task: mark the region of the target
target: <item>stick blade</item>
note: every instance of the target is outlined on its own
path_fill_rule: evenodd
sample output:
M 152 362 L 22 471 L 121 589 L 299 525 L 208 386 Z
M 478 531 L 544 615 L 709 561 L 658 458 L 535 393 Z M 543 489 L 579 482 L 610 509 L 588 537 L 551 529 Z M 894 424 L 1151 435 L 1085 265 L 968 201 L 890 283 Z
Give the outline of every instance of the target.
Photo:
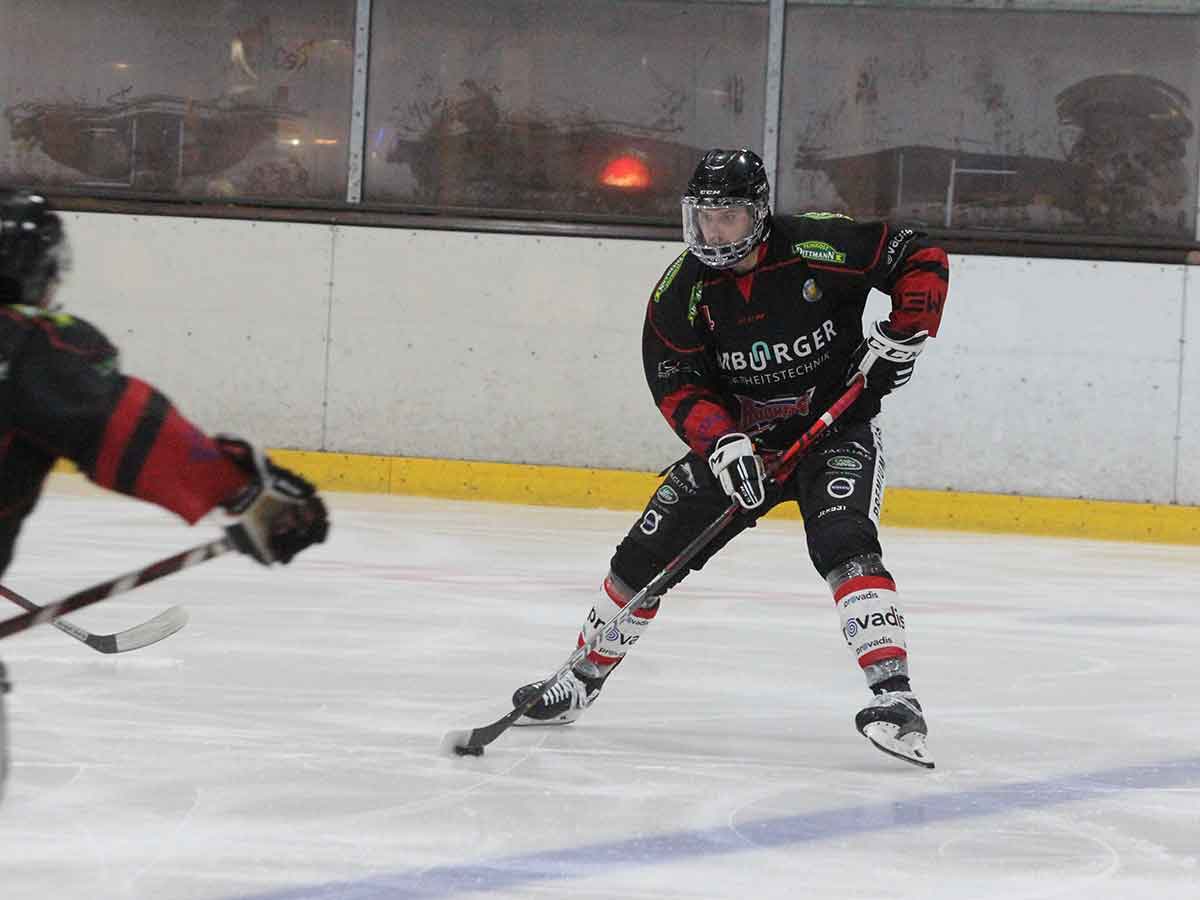
M 96 646 L 96 642 L 88 641 L 94 648 L 106 653 L 119 653 L 139 649 L 161 641 L 182 629 L 189 622 L 189 615 L 183 607 L 173 606 L 144 623 L 114 634 L 94 637 L 102 641 L 104 646 Z

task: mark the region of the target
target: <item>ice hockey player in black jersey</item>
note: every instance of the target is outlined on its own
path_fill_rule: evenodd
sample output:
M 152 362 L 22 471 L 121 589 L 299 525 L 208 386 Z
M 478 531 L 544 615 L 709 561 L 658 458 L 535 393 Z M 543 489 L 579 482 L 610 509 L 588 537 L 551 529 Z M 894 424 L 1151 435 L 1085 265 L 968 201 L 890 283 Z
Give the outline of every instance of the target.
M 643 333 L 644 372 L 657 407 L 691 452 L 674 465 L 614 554 L 599 597 L 583 623 L 576 647 L 587 641 L 735 499 L 740 514 L 688 567 L 694 570 L 776 504 L 796 500 L 802 513 L 810 559 L 832 592 L 845 638 L 873 696 L 855 718 L 856 728 L 877 747 L 906 761 L 931 768 L 925 716 L 910 684 L 905 635 L 906 621 L 894 580 L 884 564 L 877 530 L 884 486 L 884 465 L 876 417 L 883 397 L 907 382 L 926 340 L 937 333 L 949 282 L 947 254 L 914 229 L 858 222 L 840 214 L 771 215 L 766 171 L 757 154 L 744 150 L 710 150 L 699 163 L 681 201 L 686 249 L 666 270 L 649 297 Z M 608 628 L 593 651 L 523 716 L 518 725 L 573 723 L 595 701 L 604 682 L 657 615 L 660 596 L 618 628 Z M 764 477 L 763 459 L 787 449 L 843 392 L 859 372 L 866 377 L 863 394 L 781 485 Z M 862 326 L 867 296 L 873 287 L 892 297 L 889 318 Z M 518 707 L 543 685 L 538 682 L 518 688 L 512 700 Z
M 191 524 L 218 507 L 235 518 L 228 531 L 237 549 L 265 565 L 289 562 L 298 552 L 325 539 L 329 527 L 326 507 L 307 480 L 275 464 L 244 440 L 224 436 L 210 437 L 184 418 L 167 398 L 152 385 L 120 370 L 117 351 L 102 333 L 82 319 L 54 310 L 54 293 L 70 259 L 61 218 L 49 210 L 43 196 L 0 187 L 0 576 L 10 564 L 21 525 L 34 508 L 56 459 L 70 459 L 97 485 L 165 507 Z M 3 719 L 0 707 L 0 779 L 3 773 Z M 0 692 L 8 688 L 4 670 L 0 665 Z

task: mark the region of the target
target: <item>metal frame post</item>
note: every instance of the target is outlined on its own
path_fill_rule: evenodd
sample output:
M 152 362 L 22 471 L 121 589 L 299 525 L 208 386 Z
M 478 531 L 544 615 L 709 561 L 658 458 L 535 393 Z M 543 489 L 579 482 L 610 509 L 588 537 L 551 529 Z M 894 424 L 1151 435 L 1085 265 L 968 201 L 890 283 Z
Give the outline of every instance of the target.
M 784 32 L 786 13 L 786 0 L 769 0 L 765 96 L 765 118 L 762 145 L 762 158 L 776 199 L 778 195 L 779 157 L 779 129 L 781 113 L 782 73 L 784 48 Z
M 348 141 L 348 179 L 346 199 L 349 204 L 360 204 L 362 200 L 365 144 L 366 140 L 366 109 L 369 63 L 370 27 L 372 0 L 357 0 L 355 17 L 354 58 L 352 104 Z

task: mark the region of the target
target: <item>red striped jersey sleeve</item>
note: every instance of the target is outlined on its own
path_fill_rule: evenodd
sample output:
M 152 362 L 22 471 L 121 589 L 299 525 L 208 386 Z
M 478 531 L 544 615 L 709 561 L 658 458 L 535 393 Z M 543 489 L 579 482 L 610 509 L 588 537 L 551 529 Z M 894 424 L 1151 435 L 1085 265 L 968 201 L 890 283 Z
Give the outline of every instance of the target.
M 643 332 L 642 353 L 645 376 L 656 406 L 676 434 L 695 452 L 706 455 L 718 438 L 737 429 L 737 420 L 730 410 L 714 370 L 715 366 L 711 351 L 695 324 L 695 317 L 690 300 L 696 275 L 688 254 L 683 254 L 667 272 L 648 302 Z
M 737 423 L 715 393 L 695 384 L 688 384 L 663 397 L 658 403 L 658 407 L 663 416 L 684 442 L 693 450 L 701 454 L 707 454 L 719 437 L 737 429 Z
M 150 383 L 120 373 L 117 352 L 103 334 L 85 321 L 65 314 L 24 315 L 18 323 L 26 337 L 9 373 L 13 432 L 51 456 L 70 459 L 98 485 L 161 505 L 192 523 L 237 492 L 248 480 L 243 471 L 219 452 L 214 442 L 178 412 L 171 402 Z
M 230 497 L 246 484 L 248 476 L 218 450 L 211 438 L 182 416 L 164 395 L 147 383 L 134 377 L 126 377 L 124 386 L 106 422 L 92 464 L 84 470 L 90 478 L 101 486 L 151 502 L 175 512 L 191 524 Z
M 926 330 L 931 337 L 937 335 L 948 293 L 949 277 L 949 260 L 944 250 L 930 242 L 923 233 L 909 228 L 893 229 L 885 225 L 880 236 L 875 261 L 869 275 L 872 285 L 889 294 L 892 300 L 892 310 L 888 323 L 899 333 L 911 334 Z
M 924 330 L 932 337 L 937 335 L 948 292 L 949 270 L 948 257 L 943 249 L 931 246 L 917 249 L 903 259 L 891 293 L 893 309 L 888 322 L 901 333 L 911 334 Z

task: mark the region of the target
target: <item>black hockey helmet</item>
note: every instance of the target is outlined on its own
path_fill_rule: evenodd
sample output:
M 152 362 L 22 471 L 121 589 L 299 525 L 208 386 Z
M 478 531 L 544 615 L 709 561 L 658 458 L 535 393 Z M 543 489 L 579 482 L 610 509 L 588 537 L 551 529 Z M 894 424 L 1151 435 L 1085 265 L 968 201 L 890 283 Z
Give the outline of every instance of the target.
M 16 189 L 0 188 L 0 304 L 44 305 L 49 299 L 48 294 L 51 283 L 69 268 L 69 254 L 64 230 L 59 216 L 49 211 L 45 198 L 38 194 Z
M 760 157 L 749 149 L 734 150 L 713 149 L 705 153 L 688 183 L 682 204 L 684 238 L 694 256 L 713 268 L 728 268 L 747 256 L 768 233 L 770 224 L 769 185 L 764 164 Z

